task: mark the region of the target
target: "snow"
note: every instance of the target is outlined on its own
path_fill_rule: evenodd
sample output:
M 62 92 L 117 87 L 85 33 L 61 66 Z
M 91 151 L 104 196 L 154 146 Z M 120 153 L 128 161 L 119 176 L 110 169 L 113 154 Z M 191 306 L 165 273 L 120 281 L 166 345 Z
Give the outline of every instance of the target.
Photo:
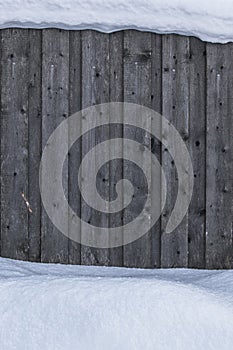
M 122 29 L 131 28 L 150 31 L 160 33 L 175 33 L 196 36 L 206 41 L 224 43 L 229 41 L 233 41 L 233 4 L 232 0 L 226 0 L 223 2 L 219 0 L 209 0 L 205 1 L 201 0 L 121 0 L 56 0 L 0 0 L 0 28 L 13 27 L 33 27 L 37 28 L 54 27 L 69 29 L 94 29 L 106 32 L 110 32 Z
M 77 350 L 111 350 L 115 349 L 130 350 L 155 350 L 207 350 L 214 349 L 229 350 L 233 348 L 233 271 L 217 271 L 181 269 L 151 270 L 99 267 L 93 267 L 45 264 L 23 262 L 0 258 L 0 347 L 4 350 L 40 350 Z

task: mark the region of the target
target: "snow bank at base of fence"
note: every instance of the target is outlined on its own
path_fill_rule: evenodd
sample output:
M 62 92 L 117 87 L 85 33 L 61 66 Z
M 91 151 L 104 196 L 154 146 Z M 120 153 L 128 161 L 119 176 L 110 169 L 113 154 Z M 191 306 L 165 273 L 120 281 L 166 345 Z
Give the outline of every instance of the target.
M 228 350 L 233 348 L 233 271 L 204 271 L 180 269 L 164 270 L 148 270 L 116 268 L 68 266 L 39 264 L 15 261 L 0 258 L 0 339 L 1 349 L 8 350 L 40 350 L 74 350 L 78 349 L 93 350 L 133 349 L 160 350 L 214 350 L 218 349 Z
M 69 29 L 96 29 L 105 32 L 111 32 L 117 30 L 129 28 L 152 31 L 159 33 L 176 33 L 196 36 L 206 41 L 224 43 L 233 40 L 233 4 L 232 0 L 226 0 L 223 2 L 219 0 L 206 1 L 196 0 L 115 0 L 39 0 L 6 0 L 4 1 L 0 0 L 0 27 L 31 27 L 36 28 L 55 27 Z

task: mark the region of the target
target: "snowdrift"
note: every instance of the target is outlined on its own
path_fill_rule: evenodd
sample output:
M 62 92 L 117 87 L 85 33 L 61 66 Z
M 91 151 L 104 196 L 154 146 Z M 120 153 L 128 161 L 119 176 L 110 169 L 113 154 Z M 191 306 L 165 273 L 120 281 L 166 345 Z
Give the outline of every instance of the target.
M 0 258 L 0 342 L 2 350 L 40 350 L 78 350 L 110 350 L 114 349 L 131 350 L 176 350 L 211 350 L 231 350 L 233 346 L 233 271 L 204 271 L 180 269 L 164 270 L 149 270 L 96 267 L 49 265 L 16 261 Z
M 13 27 L 24 27 L 39 28 L 54 27 L 68 29 L 94 29 L 106 32 L 110 32 L 122 29 L 131 28 L 162 33 L 175 33 L 194 36 L 198 37 L 206 41 L 224 43 L 233 40 L 233 4 L 232 0 L 225 0 L 224 3 L 219 0 L 208 1 L 192 0 L 130 0 L 126 1 L 122 0 L 54 0 L 8 0 L 0 1 L 0 28 Z

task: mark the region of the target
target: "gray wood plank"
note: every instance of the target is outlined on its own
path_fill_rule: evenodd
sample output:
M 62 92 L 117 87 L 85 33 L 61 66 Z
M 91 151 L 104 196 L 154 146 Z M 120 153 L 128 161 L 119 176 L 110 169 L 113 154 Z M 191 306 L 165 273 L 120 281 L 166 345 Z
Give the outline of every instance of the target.
M 123 102 L 123 31 L 110 34 L 109 38 L 110 66 L 110 89 L 109 102 Z M 109 177 L 110 181 L 109 185 L 109 200 L 113 199 L 113 196 L 115 192 L 114 183 L 114 178 L 119 179 L 123 179 L 123 160 L 121 161 L 117 161 L 110 163 L 112 164 L 109 169 Z M 115 266 L 123 266 L 123 246 L 120 247 L 109 249 L 109 261 L 110 265 Z M 109 137 L 113 138 L 117 137 L 122 139 L 117 146 L 121 148 L 122 158 L 123 156 L 123 125 L 119 125 L 115 127 L 110 129 L 109 133 Z M 118 215 L 113 215 L 109 217 L 109 227 L 113 227 L 118 226 L 123 224 L 122 216 Z M 114 159 L 114 150 L 112 147 L 110 150 L 112 159 Z M 122 237 L 122 245 L 123 243 L 123 229 L 121 233 Z M 114 116 L 110 116 L 111 119 L 114 123 Z M 122 124 L 123 122 L 123 115 L 122 117 Z
M 162 36 L 157 34 L 152 34 L 152 63 L 151 86 L 151 108 L 157 112 L 161 114 L 162 112 Z M 151 230 L 152 242 L 152 256 L 151 267 L 158 268 L 161 264 L 161 216 L 159 219 Z M 156 155 L 157 159 L 161 162 L 161 145 L 160 141 L 155 138 L 151 139 L 151 151 Z M 161 198 L 156 198 L 157 201 L 161 201 Z M 152 128 L 152 134 L 155 132 Z M 152 188 L 153 191 L 153 185 Z
M 189 133 L 189 150 L 192 161 L 194 174 L 194 183 L 193 194 L 189 209 L 188 220 L 188 231 L 189 229 L 188 237 L 189 257 L 188 255 L 189 267 L 201 268 L 205 268 L 205 195 L 206 173 L 205 167 L 206 163 L 205 155 L 206 142 L 206 44 L 198 39 L 194 38 L 190 38 L 190 55 L 189 60 L 190 64 L 189 77 L 190 81 L 189 122 L 190 135 Z
M 28 30 L 8 29 L 2 31 L 2 35 L 1 86 L 1 235 L 2 241 L 1 256 L 24 260 L 28 260 L 28 211 L 21 195 L 22 192 L 28 197 Z
M 176 128 L 186 143 L 189 136 L 189 56 L 190 52 L 189 45 L 189 38 L 175 35 L 165 35 L 163 38 L 163 76 L 162 80 L 163 92 L 163 106 L 162 110 L 163 114 Z M 162 151 L 162 164 L 167 180 L 167 198 L 165 209 L 162 216 L 162 230 L 161 253 L 161 267 L 186 267 L 188 264 L 188 216 L 185 217 L 182 222 L 173 232 L 168 234 L 164 233 L 165 228 L 175 203 L 178 185 L 177 176 L 175 165 L 167 149 L 163 146 Z
M 42 61 L 42 147 L 44 147 L 50 135 L 63 120 L 68 117 L 69 107 L 68 95 L 69 75 L 69 32 L 67 31 L 54 29 L 47 29 L 43 30 L 42 53 L 43 51 Z M 53 262 L 68 263 L 68 238 L 58 231 L 48 217 L 44 209 L 42 211 L 41 226 L 41 260 L 44 262 Z M 68 184 L 68 166 L 66 162 L 63 169 L 63 182 L 64 190 L 67 196 Z M 55 157 L 53 167 L 57 166 Z M 64 135 L 64 138 L 68 138 L 68 135 Z
M 233 51 L 233 43 L 225 45 L 215 44 L 207 44 L 207 124 L 206 175 L 206 268 L 233 268 L 232 242 L 233 192 L 233 180 L 232 176 L 233 172 L 233 120 L 232 115 L 233 101 L 232 97 L 233 81 L 233 65 L 232 61 Z
M 80 31 L 70 31 L 69 40 L 70 41 L 69 48 L 70 53 L 69 58 L 70 59 L 69 66 L 69 116 L 77 112 L 81 109 L 81 73 L 81 35 Z M 78 186 L 78 171 L 81 160 L 81 140 L 78 140 L 72 147 L 69 151 L 68 163 L 69 171 L 69 204 L 79 217 L 81 217 L 81 197 L 80 192 Z M 81 246 L 79 243 L 69 240 L 69 263 L 74 264 L 81 264 Z M 81 224 L 79 229 L 81 232 Z
M 105 34 L 89 30 L 82 33 L 82 108 L 102 103 L 109 102 L 109 77 L 110 73 L 109 58 L 109 36 Z M 81 250 L 81 263 L 85 265 L 109 265 L 109 253 L 108 249 L 93 248 L 82 245 Z M 98 225 L 101 226 L 108 227 L 109 221 L 107 215 L 101 213 L 96 211 L 92 208 L 85 205 L 83 199 L 81 208 L 82 218 L 94 226 Z M 109 139 L 109 128 L 100 127 L 100 131 L 91 133 L 82 141 L 82 155 L 86 154 L 90 148 L 94 146 L 103 139 Z M 102 178 L 98 182 L 103 184 L 103 190 L 107 190 L 109 182 L 109 168 L 107 165 L 104 170 L 99 174 Z M 90 165 L 97 160 L 98 155 L 95 155 L 95 159 L 90 159 Z M 93 237 L 93 239 L 97 239 L 97 237 Z M 94 126 L 94 119 L 93 121 L 93 128 Z
M 150 107 L 151 105 L 151 73 L 152 69 L 151 56 L 152 50 L 151 37 L 151 33 L 144 33 L 132 30 L 124 31 L 124 102 L 131 102 Z M 151 233 L 148 233 L 136 241 L 124 246 L 124 266 L 131 267 L 151 267 L 152 251 L 152 244 Z M 135 204 L 124 210 L 124 222 L 125 224 L 135 218 L 140 213 L 136 213 L 138 206 L 141 203 L 136 204 L 136 200 L 140 201 L 142 197 L 147 195 L 145 189 L 145 184 L 132 165 L 128 165 L 124 161 L 124 176 L 138 184 L 134 199 Z M 130 127 L 124 126 L 124 138 L 132 138 L 146 146 L 150 143 L 150 137 L 145 133 L 136 131 Z M 141 153 L 142 161 L 144 163 L 144 152 Z M 151 163 L 146 165 L 150 167 Z
M 30 29 L 28 38 L 29 42 L 28 73 L 29 84 L 28 91 L 28 139 L 28 175 L 29 181 L 28 186 L 28 200 L 31 206 L 32 212 L 29 216 L 28 228 L 29 242 L 29 261 L 40 261 L 41 249 L 40 245 L 41 237 L 40 225 L 41 219 L 41 203 L 39 185 L 39 168 L 41 156 L 41 137 L 42 105 L 41 92 L 42 54 L 41 35 L 41 31 Z
M 1 137 L 1 132 L 2 114 L 2 88 L 3 84 L 2 77 L 2 30 L 0 30 L 0 135 Z M 0 217 L 0 257 L 1 255 L 1 247 L 2 243 L 1 230 L 1 214 Z M 1 165 L 0 167 L 0 180 L 1 178 L 0 185 L 0 207 L 1 205 L 1 187 L 2 183 L 1 170 Z M 0 160 L 1 158 L 1 141 L 0 143 Z

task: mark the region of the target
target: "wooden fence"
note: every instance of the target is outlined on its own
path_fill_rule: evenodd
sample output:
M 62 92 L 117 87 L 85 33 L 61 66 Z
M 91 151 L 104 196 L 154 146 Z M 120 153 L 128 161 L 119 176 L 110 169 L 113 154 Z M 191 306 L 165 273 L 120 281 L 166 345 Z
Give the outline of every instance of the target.
M 81 31 L 67 31 L 55 29 L 36 30 L 30 29 L 5 29 L 0 31 L 1 42 L 0 49 L 1 147 L 1 256 L 24 260 L 61 263 L 148 267 L 233 268 L 232 228 L 233 208 L 233 44 L 213 44 L 202 42 L 196 38 L 173 35 L 160 35 L 130 30 L 107 34 L 89 30 Z M 162 164 L 167 178 L 168 194 L 165 208 L 160 219 L 150 232 L 135 242 L 122 247 L 107 249 L 97 249 L 79 245 L 62 235 L 53 225 L 42 206 L 38 182 L 38 173 L 42 151 L 49 136 L 64 118 L 86 107 L 110 101 L 121 101 L 132 102 L 150 107 L 170 120 L 180 133 L 190 152 L 194 170 L 194 192 L 189 210 L 179 227 L 170 235 L 163 232 L 177 197 L 177 176 L 175 164 L 166 149 L 156 140 L 151 146 Z M 76 143 L 70 151 L 65 172 L 66 180 L 66 190 L 69 202 L 79 215 L 85 216 L 85 220 L 94 220 L 95 213 L 90 210 L 84 213 L 77 183 L 77 171 L 82 155 L 93 144 L 94 136 Z M 24 193 L 30 204 L 33 212 L 29 213 L 21 194 Z M 122 218 L 110 218 L 110 225 L 118 224 Z M 112 167 L 109 171 L 110 181 L 117 169 Z M 135 135 L 142 143 L 147 142 L 142 135 Z M 105 216 L 98 216 L 99 222 L 106 220 Z M 118 164 L 118 177 L 122 170 Z M 102 137 L 104 130 L 95 137 Z M 122 130 L 114 130 L 119 135 Z

